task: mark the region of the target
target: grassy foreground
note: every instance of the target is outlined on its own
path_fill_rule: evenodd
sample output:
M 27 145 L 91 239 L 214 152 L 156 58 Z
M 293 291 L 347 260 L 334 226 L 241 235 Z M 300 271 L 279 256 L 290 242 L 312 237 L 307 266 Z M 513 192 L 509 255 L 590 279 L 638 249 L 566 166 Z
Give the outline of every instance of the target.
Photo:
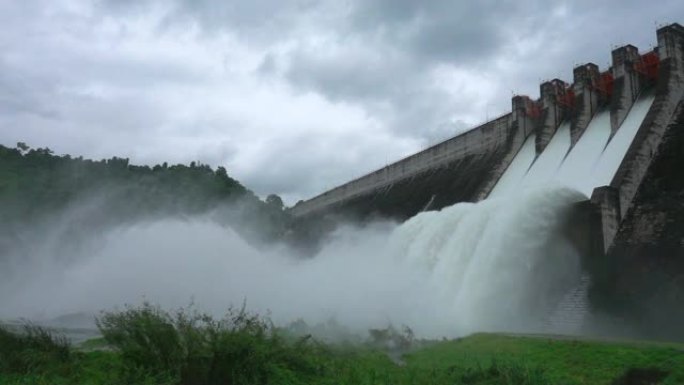
M 308 336 L 296 337 L 243 310 L 229 312 L 225 319 L 217 320 L 205 315 L 186 311 L 171 314 L 149 305 L 101 316 L 98 325 L 103 335 L 103 339 L 91 340 L 76 349 L 42 329 L 28 326 L 22 333 L 0 328 L 0 384 L 181 384 L 186 385 L 241 384 L 379 384 L 489 384 L 493 385 L 584 384 L 599 385 L 684 384 L 684 346 L 647 343 L 623 343 L 482 334 L 451 341 L 417 342 L 395 333 L 376 332 L 374 341 L 353 346 L 327 345 L 314 341 Z M 400 360 L 392 359 L 385 349 L 390 345 L 404 350 Z

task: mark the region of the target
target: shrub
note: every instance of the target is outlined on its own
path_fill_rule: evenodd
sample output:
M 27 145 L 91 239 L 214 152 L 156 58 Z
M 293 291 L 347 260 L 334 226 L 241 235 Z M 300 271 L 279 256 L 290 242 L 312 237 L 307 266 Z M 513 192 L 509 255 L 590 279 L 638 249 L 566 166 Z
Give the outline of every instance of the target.
M 121 312 L 104 313 L 96 322 L 99 329 L 108 343 L 120 351 L 124 365 L 124 376 L 127 381 L 139 381 L 151 374 L 157 382 L 169 382 L 176 377 L 176 373 L 183 361 L 183 353 L 178 334 L 172 318 L 165 312 L 147 303 L 138 308 L 129 308 Z
M 176 382 L 189 385 L 292 383 L 296 377 L 319 374 L 323 366 L 317 357 L 323 348 L 306 338 L 289 340 L 280 335 L 270 322 L 256 315 L 247 313 L 243 306 L 240 310 L 230 309 L 224 318 L 218 320 L 208 315 L 182 308 L 173 315 L 147 303 L 139 307 L 130 307 L 121 312 L 105 313 L 97 320 L 97 324 L 107 342 L 121 352 L 127 381 L 139 381 L 144 374 L 153 376 L 158 382 Z
M 404 326 L 401 330 L 397 330 L 393 325 L 390 325 L 383 329 L 369 329 L 370 340 L 369 342 L 372 347 L 388 350 L 401 350 L 406 351 L 410 349 L 415 342 L 414 334 L 411 328 Z
M 64 336 L 56 335 L 45 328 L 30 324 L 25 324 L 16 332 L 0 325 L 0 372 L 19 374 L 42 372 L 59 367 L 65 367 L 72 359 L 71 349 L 67 340 Z

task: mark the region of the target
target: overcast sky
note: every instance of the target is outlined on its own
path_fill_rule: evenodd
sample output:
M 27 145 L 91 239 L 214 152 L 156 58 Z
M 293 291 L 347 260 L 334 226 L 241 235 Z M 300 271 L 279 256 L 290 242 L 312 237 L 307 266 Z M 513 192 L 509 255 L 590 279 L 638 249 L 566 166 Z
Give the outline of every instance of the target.
M 558 77 L 571 82 L 573 66 L 592 61 L 606 70 L 613 46 L 631 43 L 646 51 L 656 44 L 656 25 L 684 21 L 684 1 L 591 1 L 521 0 L 509 1 L 377 0 L 0 0 L 0 144 L 12 146 L 22 140 L 34 147 L 49 147 L 58 154 L 78 155 L 98 159 L 120 155 L 138 164 L 176 163 L 197 160 L 212 166 L 224 165 L 230 174 L 259 194 L 278 193 L 290 204 L 374 169 L 509 110 L 512 92 L 537 97 L 540 80 Z

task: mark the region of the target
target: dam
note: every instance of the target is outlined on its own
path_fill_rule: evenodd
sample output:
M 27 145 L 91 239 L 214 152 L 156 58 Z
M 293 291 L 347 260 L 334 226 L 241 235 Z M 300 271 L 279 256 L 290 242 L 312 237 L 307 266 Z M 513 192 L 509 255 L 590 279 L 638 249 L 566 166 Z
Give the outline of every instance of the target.
M 585 197 L 575 202 L 573 213 L 564 226 L 582 255 L 583 285 L 587 288 L 591 306 L 622 318 L 628 313 L 639 314 L 639 322 L 661 330 L 683 334 L 684 311 L 681 305 L 684 294 L 684 173 L 681 169 L 684 165 L 684 26 L 672 24 L 657 29 L 657 47 L 643 54 L 636 46 L 627 45 L 612 50 L 612 67 L 602 70 L 592 62 L 574 68 L 572 84 L 556 78 L 541 84 L 539 99 L 518 95 L 513 97 L 511 112 L 443 142 L 297 204 L 289 210 L 300 221 L 311 221 L 335 217 L 360 219 L 389 218 L 427 226 L 428 216 L 415 214 L 440 210 L 467 210 L 450 207 L 460 203 L 496 202 L 499 197 L 520 195 L 522 191 L 553 185 L 570 188 Z M 496 238 L 484 230 L 470 235 L 498 242 Z M 469 259 L 483 252 L 480 244 L 467 251 Z M 473 226 L 492 226 L 492 220 L 476 220 Z M 459 236 L 461 242 L 468 243 L 468 236 Z M 488 218 L 496 216 L 490 207 Z M 666 314 L 662 311 L 662 307 L 672 309 Z

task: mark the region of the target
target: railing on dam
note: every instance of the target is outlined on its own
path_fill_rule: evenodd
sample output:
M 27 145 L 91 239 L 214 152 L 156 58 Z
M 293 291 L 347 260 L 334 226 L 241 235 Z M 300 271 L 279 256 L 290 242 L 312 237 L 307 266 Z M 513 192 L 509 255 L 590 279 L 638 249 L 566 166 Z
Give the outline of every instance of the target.
M 294 216 L 301 216 L 322 209 L 364 194 L 386 187 L 397 181 L 406 179 L 425 171 L 443 166 L 453 161 L 497 147 L 505 144 L 510 133 L 511 119 L 512 113 L 508 112 L 492 120 L 463 133 L 375 171 L 355 179 L 306 201 L 294 206 L 291 211 Z

